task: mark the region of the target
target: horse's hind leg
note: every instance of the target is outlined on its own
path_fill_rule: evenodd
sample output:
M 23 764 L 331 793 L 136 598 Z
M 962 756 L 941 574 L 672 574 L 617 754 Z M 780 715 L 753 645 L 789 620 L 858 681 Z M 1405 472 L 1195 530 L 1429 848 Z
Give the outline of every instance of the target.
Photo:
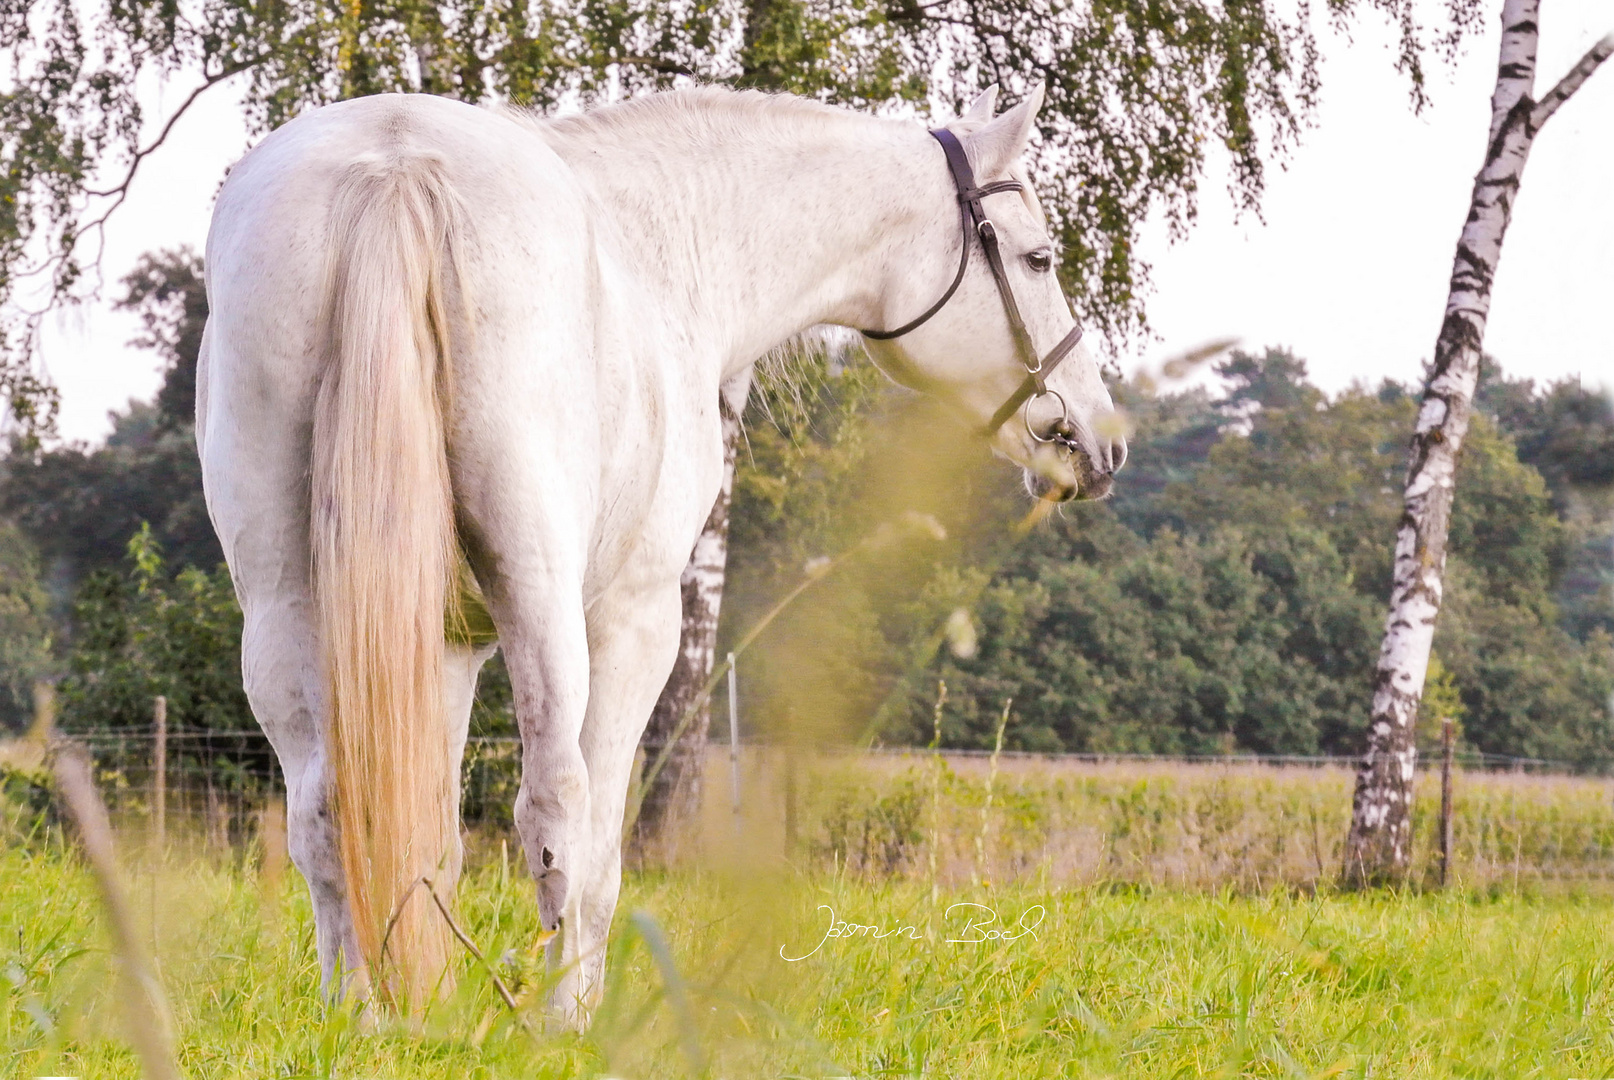
M 338 969 L 363 979 L 362 962 L 347 906 L 345 878 L 340 858 L 336 823 L 330 805 L 331 778 L 322 727 L 323 689 L 308 596 L 291 595 L 245 601 L 249 613 L 243 638 L 243 670 L 252 710 L 274 746 L 287 783 L 288 849 L 309 887 L 314 910 L 317 946 L 325 988 L 334 995 L 338 989 L 334 981 Z M 449 646 L 444 663 L 444 706 L 453 761 L 463 756 L 478 671 L 493 649 Z M 460 872 L 460 849 L 456 844 L 434 882 L 440 897 L 450 898 Z
M 530 528 L 471 526 L 472 560 L 489 601 L 510 679 L 521 742 L 521 780 L 514 807 L 514 819 L 537 891 L 541 927 L 546 931 L 563 931 L 551 946 L 551 960 L 564 963 L 574 960 L 577 892 L 574 886 L 586 877 L 589 782 L 579 740 L 589 689 L 589 641 L 583 614 L 581 572 L 523 565 L 536 552 L 539 559 L 563 546 L 559 543 L 522 543 L 523 537 L 542 534 L 538 524 L 529 519 Z
M 209 511 L 225 553 L 243 613 L 242 668 L 244 687 L 255 717 L 274 747 L 286 783 L 288 850 L 310 890 L 323 983 L 328 993 L 363 989 L 363 962 L 349 912 L 333 807 L 330 802 L 331 774 L 325 737 L 326 701 L 310 574 L 306 427 L 299 422 L 309 407 L 293 389 L 241 408 L 235 401 L 244 394 L 240 360 L 222 369 L 216 368 L 215 327 L 210 322 L 199 371 L 199 428 L 207 437 L 199 442 Z M 338 970 L 354 974 L 344 987 L 336 983 Z M 238 384 L 212 385 L 233 373 Z
M 246 619 L 243 640 L 243 670 L 245 686 L 254 714 L 276 751 L 286 783 L 288 850 L 308 886 L 313 909 L 317 947 L 324 988 L 333 996 L 358 985 L 338 986 L 338 971 L 349 973 L 363 983 L 362 961 L 348 908 L 334 816 L 329 800 L 331 783 L 321 717 L 323 708 L 316 642 L 308 596 L 284 595 L 258 599 L 243 584 L 253 576 L 236 571 Z
M 578 891 L 588 876 L 589 775 L 579 742 L 589 695 L 590 639 L 584 612 L 582 552 L 574 523 L 589 518 L 567 495 L 565 468 L 527 469 L 520 453 L 488 454 L 488 471 L 461 480 L 461 535 L 493 616 L 510 681 L 522 748 L 521 779 L 513 814 L 529 870 L 535 880 L 541 929 L 558 934 L 550 945 L 551 964 L 568 968 L 563 984 L 576 978 L 579 939 Z M 544 492 L 544 504 L 505 493 Z

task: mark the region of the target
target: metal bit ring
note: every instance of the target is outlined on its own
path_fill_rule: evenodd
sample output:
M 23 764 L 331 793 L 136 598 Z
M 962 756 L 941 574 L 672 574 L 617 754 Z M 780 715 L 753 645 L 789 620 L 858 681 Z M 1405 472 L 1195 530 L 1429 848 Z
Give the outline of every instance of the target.
M 1034 441 L 1045 444 L 1057 443 L 1069 450 L 1075 450 L 1075 445 L 1071 437 L 1068 403 L 1058 391 L 1046 388 L 1042 393 L 1032 395 L 1021 409 L 1023 422 Z M 1031 403 L 1044 396 L 1052 396 L 1059 400 L 1061 416 L 1054 429 L 1054 433 L 1046 437 L 1039 434 L 1029 418 L 1029 408 Z

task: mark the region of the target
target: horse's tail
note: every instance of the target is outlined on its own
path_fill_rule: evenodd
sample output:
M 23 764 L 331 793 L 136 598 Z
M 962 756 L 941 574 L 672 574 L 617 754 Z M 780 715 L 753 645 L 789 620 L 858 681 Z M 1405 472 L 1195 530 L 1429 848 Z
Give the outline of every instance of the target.
M 457 762 L 451 759 L 442 685 L 445 612 L 459 558 L 445 436 L 452 367 L 447 317 L 460 281 L 453 262 L 461 213 L 435 159 L 408 156 L 362 161 L 350 167 L 338 183 L 330 220 L 331 276 L 324 321 L 326 353 L 316 403 L 311 476 L 311 543 L 315 604 L 326 679 L 332 786 L 349 907 L 360 951 L 380 994 L 419 1008 L 447 985 L 450 933 L 422 882 L 458 862 Z

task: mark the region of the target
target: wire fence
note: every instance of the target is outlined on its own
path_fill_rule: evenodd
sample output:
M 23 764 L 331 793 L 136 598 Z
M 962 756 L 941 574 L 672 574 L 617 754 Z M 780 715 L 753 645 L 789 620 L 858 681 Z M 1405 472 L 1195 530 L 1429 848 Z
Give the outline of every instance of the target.
M 1174 754 L 1050 752 L 1004 750 L 996 752 L 1001 759 L 1012 760 L 1077 763 L 1095 765 L 1133 763 L 1342 767 L 1356 768 L 1361 762 L 1360 756 L 1232 753 L 1228 754 Z M 1503 772 L 1540 774 L 1573 773 L 1577 769 L 1572 761 L 1472 752 L 1454 752 L 1453 763 L 1468 771 Z M 923 748 L 883 746 L 857 750 L 828 751 L 860 754 L 905 755 L 929 752 Z M 991 758 L 995 751 L 983 749 L 944 749 L 940 752 L 947 758 Z M 1431 755 L 1419 755 L 1418 768 L 1439 768 L 1439 757 Z M 747 741 L 741 745 L 759 746 L 768 744 Z
M 179 821 L 202 825 L 210 842 L 233 843 L 249 835 L 265 802 L 285 797 L 285 779 L 268 737 L 260 730 L 171 729 L 76 732 L 70 736 L 89 752 L 98 786 L 111 814 L 125 824 L 157 828 L 159 821 Z M 467 823 L 508 823 L 520 779 L 520 742 L 516 737 L 481 737 L 468 740 L 462 767 L 462 813 Z
M 89 752 L 94 777 L 111 814 L 123 824 L 161 829 L 168 820 L 201 826 L 209 842 L 224 845 L 244 840 L 256 826 L 256 816 L 272 798 L 283 798 L 285 785 L 274 750 L 261 730 L 106 730 L 70 735 Z
M 714 742 L 704 759 L 705 781 L 699 814 L 672 841 L 674 854 L 730 842 L 744 830 L 768 832 L 767 850 L 857 872 L 919 874 L 935 848 L 943 876 L 991 874 L 996 881 L 1043 866 L 1062 884 L 1096 878 L 1213 887 L 1285 883 L 1303 888 L 1327 881 L 1337 867 L 1350 809 L 1354 758 L 1316 755 L 1174 755 L 1002 752 L 908 747 L 812 748 L 744 739 L 732 759 L 727 744 Z M 1456 755 L 1462 773 L 1453 810 L 1440 815 L 1440 754 L 1420 757 L 1415 846 L 1421 851 L 1450 850 L 1457 882 L 1516 887 L 1530 881 L 1592 883 L 1614 881 L 1614 816 L 1609 779 L 1572 775 L 1568 762 L 1494 755 Z M 97 784 L 120 827 L 199 839 L 215 850 L 237 847 L 261 834 L 267 809 L 283 804 L 286 786 L 270 742 L 260 730 L 152 729 L 73 733 L 90 754 Z M 521 775 L 521 741 L 512 735 L 469 738 L 461 771 L 462 817 L 474 830 L 508 831 Z
M 175 819 L 201 819 L 216 838 L 240 837 L 266 799 L 284 795 L 285 784 L 272 745 L 261 730 L 174 729 L 165 731 L 127 729 L 74 734 L 90 753 L 98 782 L 111 811 L 124 820 L 156 820 L 160 801 L 163 816 Z M 508 824 L 521 774 L 520 738 L 513 736 L 481 736 L 468 739 L 462 766 L 462 815 L 468 823 Z M 998 755 L 1006 762 L 1101 766 L 1163 764 L 1294 767 L 1354 767 L 1359 759 L 1344 756 L 1232 754 L 1223 755 L 1103 753 L 1047 753 L 1005 750 Z M 1466 771 L 1542 774 L 1571 772 L 1571 763 L 1546 759 L 1471 753 L 1455 755 L 1455 762 Z M 818 756 L 888 758 L 929 754 L 924 749 L 910 747 L 830 748 L 815 749 Z M 942 759 L 961 761 L 990 758 L 991 750 L 942 749 Z M 747 755 L 767 755 L 780 747 L 763 740 L 742 740 L 740 748 Z M 1438 767 L 1438 758 L 1420 759 L 1420 767 Z

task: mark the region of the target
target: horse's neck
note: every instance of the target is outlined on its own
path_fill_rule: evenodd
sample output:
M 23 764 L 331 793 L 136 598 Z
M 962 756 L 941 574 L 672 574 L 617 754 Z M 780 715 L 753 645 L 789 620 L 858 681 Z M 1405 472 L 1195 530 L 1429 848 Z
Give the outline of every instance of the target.
M 716 355 L 726 379 L 796 332 L 824 322 L 877 327 L 889 321 L 882 300 L 895 275 L 902 274 L 944 287 L 957 222 L 955 205 L 933 144 L 913 127 L 854 115 L 803 110 L 798 127 L 792 115 L 734 116 L 729 123 L 668 123 L 667 117 L 647 114 L 642 130 L 620 125 L 607 130 L 562 128 L 555 148 L 588 182 L 623 234 L 636 271 L 658 286 L 696 348 Z

